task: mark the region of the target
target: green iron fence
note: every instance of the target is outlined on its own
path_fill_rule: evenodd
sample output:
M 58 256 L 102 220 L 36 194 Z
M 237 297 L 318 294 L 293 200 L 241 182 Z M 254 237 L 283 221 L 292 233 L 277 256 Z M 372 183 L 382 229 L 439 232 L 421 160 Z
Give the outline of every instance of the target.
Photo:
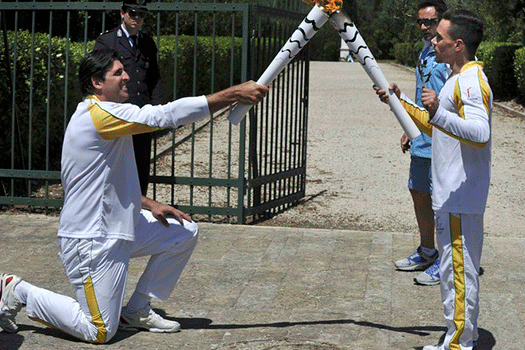
M 243 223 L 286 208 L 301 199 L 305 192 L 307 112 L 308 102 L 308 47 L 306 47 L 272 84 L 270 93 L 264 102 L 252 109 L 240 126 L 233 126 L 225 120 L 229 110 L 224 110 L 199 123 L 157 134 L 153 146 L 150 197 L 177 206 L 184 211 L 212 221 Z M 117 26 L 120 22 L 119 10 L 121 2 L 20 2 L 0 2 L 2 38 L 0 72 L 5 78 L 0 83 L 0 153 L 0 205 L 22 205 L 31 207 L 60 208 L 63 202 L 60 184 L 60 157 L 62 137 L 68 121 L 80 99 L 76 77 L 79 62 L 101 32 Z M 166 101 L 182 97 L 213 92 L 248 79 L 256 80 L 304 17 L 304 7 L 297 1 L 276 2 L 282 8 L 242 3 L 150 3 L 143 29 L 154 34 L 157 44 Z M 264 5 L 275 5 L 268 0 Z

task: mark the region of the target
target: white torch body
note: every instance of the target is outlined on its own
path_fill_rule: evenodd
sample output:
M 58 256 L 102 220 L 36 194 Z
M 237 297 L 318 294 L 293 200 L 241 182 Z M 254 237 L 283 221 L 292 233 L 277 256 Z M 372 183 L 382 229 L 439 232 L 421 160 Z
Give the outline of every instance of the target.
M 307 16 L 280 50 L 270 64 L 259 78 L 256 83 L 267 87 L 291 61 L 317 32 L 327 21 L 329 17 L 319 6 L 314 6 Z M 233 110 L 227 118 L 232 124 L 237 125 L 241 121 L 252 106 L 248 105 L 238 104 Z
M 421 133 L 404 108 L 398 98 L 393 91 L 389 90 L 389 83 L 377 63 L 377 62 L 354 24 L 346 12 L 342 9 L 335 12 L 329 19 L 356 58 L 361 64 L 375 85 L 389 93 L 389 97 L 388 104 L 395 115 L 407 136 L 411 140 L 420 135 Z

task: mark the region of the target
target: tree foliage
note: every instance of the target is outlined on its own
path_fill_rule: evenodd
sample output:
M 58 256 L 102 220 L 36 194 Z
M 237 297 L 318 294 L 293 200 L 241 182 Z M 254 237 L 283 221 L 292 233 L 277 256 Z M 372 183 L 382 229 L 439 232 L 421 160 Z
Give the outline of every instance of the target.
M 418 0 L 344 0 L 350 2 L 357 12 L 350 15 L 357 25 L 363 37 L 377 58 L 392 58 L 394 44 L 401 42 L 414 42 L 420 39 L 419 30 L 416 24 Z M 506 41 L 522 43 L 525 39 L 525 0 L 508 0 L 504 1 L 484 0 L 445 0 L 449 9 L 464 8 L 477 14 L 485 21 L 485 41 Z

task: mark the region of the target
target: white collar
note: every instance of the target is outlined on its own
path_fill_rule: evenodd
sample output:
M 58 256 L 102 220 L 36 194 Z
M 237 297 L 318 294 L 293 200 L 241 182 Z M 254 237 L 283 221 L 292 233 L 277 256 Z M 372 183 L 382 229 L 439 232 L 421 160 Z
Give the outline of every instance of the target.
M 125 27 L 125 26 L 122 22 L 121 27 L 122 31 L 123 31 L 128 39 L 129 39 L 130 35 L 130 34 Z

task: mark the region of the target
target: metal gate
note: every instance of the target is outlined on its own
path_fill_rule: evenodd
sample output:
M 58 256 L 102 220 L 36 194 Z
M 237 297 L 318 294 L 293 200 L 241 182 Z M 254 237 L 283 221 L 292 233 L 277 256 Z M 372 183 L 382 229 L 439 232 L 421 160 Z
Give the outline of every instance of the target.
M 308 79 L 308 46 L 292 62 L 271 86 L 270 94 L 261 104 L 252 109 L 240 126 L 233 126 L 225 119 L 229 112 L 225 110 L 199 123 L 157 134 L 153 147 L 149 197 L 177 206 L 201 220 L 240 223 L 286 208 L 301 199 L 305 192 Z M 33 208 L 60 208 L 63 202 L 60 184 L 60 150 L 65 127 L 80 98 L 76 73 L 80 59 L 93 46 L 95 38 L 102 32 L 119 24 L 120 2 L 0 2 L 2 37 L 0 71 L 7 78 L 0 81 L 0 151 L 2 155 L 0 166 L 0 205 L 21 205 Z M 297 9 L 307 10 L 298 2 L 276 2 L 292 10 L 249 4 L 223 3 L 150 3 L 145 25 L 147 31 L 155 34 L 166 100 L 218 91 L 228 86 L 250 79 L 256 80 L 305 15 Z

